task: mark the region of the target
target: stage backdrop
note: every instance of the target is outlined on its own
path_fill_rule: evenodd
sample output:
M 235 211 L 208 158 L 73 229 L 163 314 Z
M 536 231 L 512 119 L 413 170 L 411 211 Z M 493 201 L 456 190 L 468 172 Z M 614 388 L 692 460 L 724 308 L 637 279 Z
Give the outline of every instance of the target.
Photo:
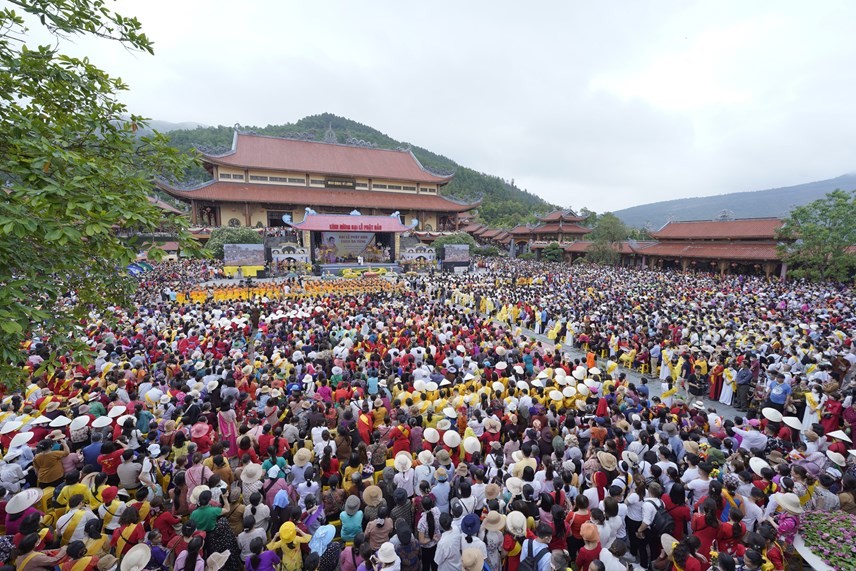
M 365 250 L 369 245 L 373 245 L 375 241 L 375 233 L 342 232 L 322 232 L 323 247 L 327 251 L 334 249 L 338 258 L 355 258 L 362 255 Z
M 263 244 L 224 244 L 224 266 L 265 266 L 265 252 Z
M 450 263 L 448 262 L 468 263 L 470 259 L 469 245 L 463 244 L 450 244 L 444 246 L 444 262 Z

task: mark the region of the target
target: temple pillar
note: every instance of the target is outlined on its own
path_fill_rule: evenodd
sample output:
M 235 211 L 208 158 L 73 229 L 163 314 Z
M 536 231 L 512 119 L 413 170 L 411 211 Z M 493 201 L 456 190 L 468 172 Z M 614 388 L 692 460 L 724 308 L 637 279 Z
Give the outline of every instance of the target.
M 787 277 L 787 273 L 788 267 L 787 263 L 783 262 L 781 266 L 780 275 L 780 280 L 785 281 Z
M 728 271 L 729 266 L 729 262 L 727 261 L 720 260 L 718 263 L 718 267 L 720 274 L 721 275 L 725 275 Z
M 198 208 L 197 201 L 193 200 L 191 202 L 191 224 L 196 225 L 198 224 L 197 220 L 198 214 Z
M 765 262 L 762 267 L 766 277 L 769 279 L 771 274 L 775 271 L 775 265 L 777 265 L 773 262 Z
M 392 254 L 393 256 L 393 262 L 397 262 L 399 258 L 400 248 L 400 233 L 396 232 L 394 235 L 394 246 Z
M 681 268 L 683 272 L 686 272 L 689 266 L 689 260 L 683 257 L 680 261 Z
M 245 226 L 250 227 L 251 227 L 251 221 L 249 209 L 249 203 L 245 201 Z
M 302 247 L 307 248 L 310 254 L 310 258 L 314 259 L 314 250 L 312 249 L 311 238 L 311 233 L 307 230 L 302 230 Z

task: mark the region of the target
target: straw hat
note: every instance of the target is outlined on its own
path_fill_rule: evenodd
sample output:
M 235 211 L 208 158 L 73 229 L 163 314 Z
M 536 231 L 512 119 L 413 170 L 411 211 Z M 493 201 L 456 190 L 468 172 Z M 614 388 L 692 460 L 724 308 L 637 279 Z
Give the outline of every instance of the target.
M 48 413 L 53 412 L 59 409 L 60 405 L 61 404 L 57 401 L 52 401 L 47 404 L 45 409 L 44 410 L 45 413 Z
M 120 571 L 142 571 L 150 561 L 151 557 L 151 549 L 146 543 L 139 543 L 128 550 L 122 558 L 120 565 Z
M 471 436 L 464 439 L 463 442 L 464 449 L 467 453 L 472 454 L 481 451 L 481 444 L 477 437 Z
M 683 444 L 685 451 L 690 454 L 699 455 L 700 448 L 698 443 L 694 441 L 684 441 Z
M 500 432 L 501 428 L 501 423 L 497 420 L 493 418 L 486 418 L 483 424 L 486 432 L 492 433 L 496 433 Z
M 498 484 L 492 483 L 485 486 L 485 498 L 488 500 L 492 500 L 498 498 L 501 492 L 501 489 Z
M 47 436 L 47 440 L 48 439 L 56 441 L 65 439 L 65 435 L 61 430 L 57 429 L 55 429 Z
M 461 557 L 461 571 L 480 571 L 484 568 L 485 557 L 481 549 L 477 548 L 468 548 L 463 551 Z
M 585 397 L 589 396 L 590 392 L 591 392 L 588 386 L 582 383 L 578 383 L 576 387 L 576 391 L 579 396 Z
M 662 428 L 665 433 L 670 436 L 675 436 L 678 432 L 677 427 L 674 423 L 668 422 L 670 423 L 665 423 Z
M 497 381 L 492 383 L 491 387 L 492 387 L 493 391 L 498 392 L 502 392 L 505 390 L 505 386 L 501 383 Z
M 230 558 L 231 556 L 231 551 L 227 549 L 226 551 L 213 553 L 206 558 L 206 564 L 205 571 L 218 571 L 223 568 Z
M 447 466 L 451 465 L 451 458 L 449 453 L 446 449 L 442 449 L 437 452 L 436 457 L 436 461 L 442 466 Z
M 35 435 L 33 432 L 28 431 L 16 434 L 12 439 L 9 446 L 10 449 L 26 444 L 31 440 L 32 440 Z
M 669 534 L 663 534 L 661 537 L 661 543 L 663 550 L 667 556 L 671 556 L 673 552 L 674 548 L 674 544 L 678 543 L 676 538 Z
M 561 401 L 565 398 L 562 392 L 558 390 L 551 390 L 549 394 L 550 398 L 554 401 Z
M 523 375 L 524 374 L 524 370 L 522 366 L 518 365 L 514 365 L 513 367 L 513 371 L 517 374 L 519 375 Z
M 522 381 L 517 381 L 515 384 L 516 388 L 520 390 L 528 389 L 530 387 L 529 386 L 526 382 L 521 380 Z
M 383 498 L 383 494 L 381 488 L 376 485 L 369 485 L 363 492 L 363 500 L 367 506 L 378 506 Z
M 48 417 L 44 416 L 39 416 L 30 421 L 30 424 L 35 425 L 49 424 L 52 420 Z
M 104 428 L 111 425 L 113 421 L 112 417 L 106 416 L 100 416 L 92 421 L 92 427 L 97 429 L 100 428 Z
M 86 415 L 82 415 L 84 416 L 79 416 L 74 418 L 70 425 L 70 430 L 79 430 L 87 426 L 90 421 L 90 417 Z
M 639 456 L 634 452 L 628 450 L 624 450 L 621 455 L 622 460 L 630 467 L 635 467 L 639 462 Z
M 111 408 L 108 412 L 108 416 L 111 418 L 116 418 L 121 416 L 125 414 L 127 407 L 123 405 L 118 405 Z
M 418 453 L 417 458 L 421 465 L 429 466 L 433 465 L 435 459 L 433 453 L 429 450 L 424 450 Z
M 455 448 L 461 444 L 461 436 L 457 432 L 451 431 L 446 431 L 443 436 L 443 443 L 451 448 Z
M 606 471 L 615 471 L 617 468 L 617 458 L 613 455 L 607 452 L 599 451 L 596 456 L 602 468 Z
M 6 504 L 6 514 L 17 514 L 21 513 L 32 506 L 42 498 L 43 494 L 43 490 L 39 488 L 29 488 L 14 495 Z
M 264 472 L 261 465 L 252 462 L 243 467 L 241 474 L 241 481 L 248 484 L 256 482 L 263 478 Z
M 830 461 L 839 466 L 846 466 L 846 461 L 845 457 L 841 454 L 833 451 L 827 450 L 826 454 Z
M 571 386 L 565 386 L 562 390 L 562 395 L 566 398 L 573 398 L 576 396 L 577 392 L 575 387 Z
M 522 537 L 525 535 L 527 526 L 526 516 L 520 511 L 513 511 L 506 515 L 506 530 L 512 535 L 518 537 Z
M 98 571 L 109 571 L 115 568 L 117 561 L 118 561 L 116 557 L 110 554 L 109 554 L 98 557 L 97 567 Z
M 9 421 L 4 424 L 0 430 L 0 435 L 4 435 L 20 429 L 23 425 L 22 421 L 12 420 L 14 421 Z
M 585 370 L 580 368 L 576 368 L 572 373 L 571 376 L 578 381 L 580 381 L 584 380 L 586 376 L 586 372 Z
M 774 408 L 770 407 L 766 407 L 761 410 L 763 416 L 770 421 L 776 423 L 782 422 L 783 416 L 781 412 Z
M 432 444 L 439 442 L 440 436 L 438 431 L 434 428 L 429 427 L 424 430 L 423 435 L 423 439 Z
M 793 493 L 775 493 L 773 496 L 777 503 L 783 510 L 795 515 L 799 515 L 804 511 L 801 505 L 799 497 Z
M 762 468 L 770 468 L 769 464 L 764 460 L 760 458 L 754 457 L 749 459 L 749 464 L 750 468 L 755 474 L 760 476 Z
M 381 545 L 377 552 L 377 557 L 380 562 L 386 564 L 390 564 L 395 562 L 398 558 L 396 553 L 395 548 L 391 543 L 387 541 Z
M 506 362 L 502 361 L 501 361 L 496 364 L 495 368 L 500 371 L 502 371 L 506 370 L 508 366 Z
M 444 416 L 453 419 L 457 418 L 458 415 L 454 408 L 450 407 L 445 407 L 442 412 Z
M 522 494 L 524 483 L 522 479 L 515 477 L 510 477 L 506 482 L 506 487 L 512 496 L 518 496 Z
M 851 438 L 846 435 L 842 430 L 837 430 L 827 434 L 828 437 L 838 439 L 849 443 L 853 443 L 852 442 Z
M 601 374 L 601 370 L 600 369 L 596 367 L 591 367 L 593 368 L 589 368 L 588 371 L 591 375 L 599 375 Z
M 192 491 L 189 499 L 189 503 L 192 504 L 197 505 L 199 500 L 199 496 L 206 491 L 210 491 L 210 487 L 206 485 L 197 485 Z
M 506 525 L 506 517 L 497 511 L 489 511 L 486 516 L 482 524 L 485 529 L 492 531 L 500 531 L 504 529 Z
M 401 472 L 405 472 L 409 470 L 412 466 L 412 458 L 409 452 L 399 452 L 395 457 L 394 462 L 394 466 L 397 471 Z M 446 433 L 449 434 L 457 434 L 455 433 Z
M 311 458 L 311 452 L 305 448 L 301 448 L 295 453 L 294 458 L 294 462 L 295 466 L 301 467 L 306 465 L 310 462 Z
M 790 416 L 783 416 L 782 421 L 789 427 L 798 430 L 802 430 L 802 425 L 800 420 L 796 417 Z

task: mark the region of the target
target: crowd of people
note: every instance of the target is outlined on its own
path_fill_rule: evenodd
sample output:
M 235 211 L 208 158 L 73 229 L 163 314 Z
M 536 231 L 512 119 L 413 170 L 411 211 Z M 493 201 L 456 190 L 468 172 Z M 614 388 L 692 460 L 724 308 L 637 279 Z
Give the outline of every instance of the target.
M 24 389 L 5 393 L 0 404 L 0 524 L 0 562 L 20 571 L 168 570 L 191 571 L 452 571 L 795 570 L 804 564 L 795 547 L 807 511 L 856 513 L 854 298 L 849 287 L 836 284 L 780 283 L 759 278 L 513 261 L 486 262 L 478 272 L 344 280 L 298 279 L 258 283 L 251 289 L 207 284 L 219 271 L 215 263 L 185 260 L 160 264 L 141 276 L 135 304 L 82 324 L 91 360 L 53 354 L 49 337 L 34 337 L 22 351 L 22 364 L 30 376 Z M 51 358 L 60 365 L 48 374 L 39 365 Z

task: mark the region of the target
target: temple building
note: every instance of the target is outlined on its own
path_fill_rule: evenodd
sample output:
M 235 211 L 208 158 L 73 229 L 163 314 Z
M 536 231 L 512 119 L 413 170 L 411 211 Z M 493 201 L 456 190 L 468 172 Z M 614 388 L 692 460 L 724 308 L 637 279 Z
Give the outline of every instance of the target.
M 538 217 L 539 223 L 533 226 L 519 225 L 509 231 L 517 252 L 522 252 L 527 250 L 531 244 L 557 242 L 562 244 L 579 240 L 592 231 L 591 229 L 580 225 L 587 217 L 578 215 L 569 210 L 557 210 Z
M 321 214 L 348 214 L 356 208 L 365 215 L 388 215 L 396 213 L 403 225 L 428 232 L 457 230 L 466 217 L 462 215 L 476 208 L 479 203 L 463 203 L 441 196 L 441 188 L 449 183 L 452 177 L 433 174 L 424 168 L 410 151 L 393 150 L 282 138 L 235 132 L 230 152 L 222 154 L 202 154 L 202 161 L 213 180 L 191 188 L 182 188 L 159 181 L 156 185 L 166 193 L 189 204 L 191 225 L 211 228 L 221 226 L 274 227 L 303 222 L 307 207 Z
M 771 275 L 777 273 L 784 278 L 787 270 L 786 264 L 782 264 L 778 251 L 776 233 L 784 222 L 778 218 L 754 218 L 750 219 L 670 222 L 651 235 L 657 242 L 644 248 L 638 248 L 637 252 L 645 256 L 645 262 L 652 268 L 658 267 L 686 269 L 701 269 L 709 271 Z

